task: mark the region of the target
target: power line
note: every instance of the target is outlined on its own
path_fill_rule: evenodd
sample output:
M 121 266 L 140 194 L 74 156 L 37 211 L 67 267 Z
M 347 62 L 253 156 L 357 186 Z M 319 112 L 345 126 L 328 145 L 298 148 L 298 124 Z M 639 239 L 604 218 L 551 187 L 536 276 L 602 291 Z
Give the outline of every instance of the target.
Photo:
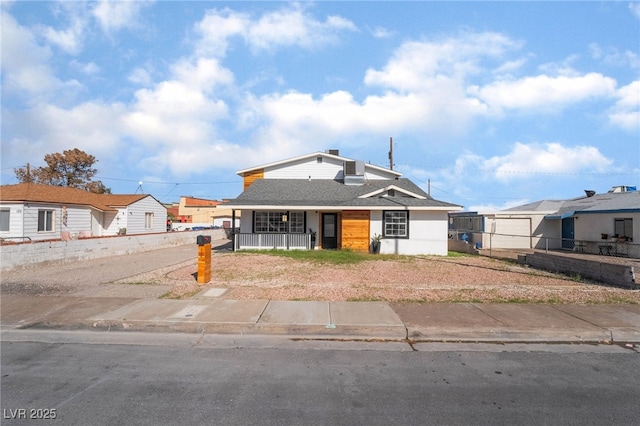
M 207 182 L 178 182 L 156 181 L 149 181 L 145 180 L 144 182 L 150 184 L 178 185 L 204 185 L 227 184 L 232 184 L 241 183 L 241 180 L 231 181 Z M 139 182 L 139 180 L 131 179 L 115 178 L 109 177 L 95 176 L 101 180 L 111 180 L 127 182 Z

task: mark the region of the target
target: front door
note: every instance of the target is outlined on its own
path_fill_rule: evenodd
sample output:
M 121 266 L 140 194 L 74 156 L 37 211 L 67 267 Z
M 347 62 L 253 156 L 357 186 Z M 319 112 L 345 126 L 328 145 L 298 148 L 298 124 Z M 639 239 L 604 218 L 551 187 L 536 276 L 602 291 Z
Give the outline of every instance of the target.
M 568 218 L 562 218 L 562 248 L 567 249 L 574 249 L 574 238 L 575 226 L 573 216 Z
M 337 249 L 337 213 L 322 213 L 322 249 Z

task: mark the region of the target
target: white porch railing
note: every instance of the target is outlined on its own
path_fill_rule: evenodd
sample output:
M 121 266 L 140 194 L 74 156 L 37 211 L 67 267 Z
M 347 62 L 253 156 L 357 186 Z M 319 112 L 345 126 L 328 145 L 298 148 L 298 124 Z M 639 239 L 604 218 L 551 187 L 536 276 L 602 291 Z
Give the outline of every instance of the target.
M 268 249 L 279 249 L 283 250 L 300 249 L 307 250 L 311 249 L 311 234 L 295 233 L 236 233 L 234 236 L 234 246 L 235 250 Z

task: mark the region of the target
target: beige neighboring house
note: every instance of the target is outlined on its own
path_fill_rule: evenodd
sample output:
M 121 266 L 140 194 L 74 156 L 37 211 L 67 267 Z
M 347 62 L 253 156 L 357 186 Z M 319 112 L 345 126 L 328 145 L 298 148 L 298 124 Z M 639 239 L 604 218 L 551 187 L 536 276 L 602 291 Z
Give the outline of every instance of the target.
M 0 239 L 13 242 L 84 238 L 92 237 L 111 236 L 121 234 L 138 234 L 166 232 L 166 224 L 167 212 L 165 207 L 149 194 L 97 194 L 78 189 L 65 187 L 24 183 L 20 184 L 0 186 Z
M 640 192 L 634 186 L 616 186 L 607 192 L 598 194 L 594 191 L 586 191 L 584 196 L 566 200 L 543 200 L 495 212 L 463 212 L 450 214 L 450 234 L 482 248 L 527 249 L 562 249 L 594 254 L 609 254 L 639 258 L 640 254 Z
M 177 230 L 196 227 L 208 227 L 231 228 L 232 220 L 232 213 L 231 209 L 227 208 L 222 205 L 225 201 L 212 200 L 186 196 L 181 196 L 178 208 L 178 216 L 191 216 L 191 223 L 174 223 L 174 229 Z M 236 219 L 236 227 L 239 227 L 239 219 Z

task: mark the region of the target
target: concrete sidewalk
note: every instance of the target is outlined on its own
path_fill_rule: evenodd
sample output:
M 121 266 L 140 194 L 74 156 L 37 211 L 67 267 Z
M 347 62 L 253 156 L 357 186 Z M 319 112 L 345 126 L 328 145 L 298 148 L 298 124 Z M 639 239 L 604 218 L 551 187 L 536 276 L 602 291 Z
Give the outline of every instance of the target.
M 488 342 L 640 342 L 640 305 L 567 305 L 464 303 L 455 304 L 433 303 L 336 302 L 257 300 L 240 301 L 223 298 L 225 289 L 206 288 L 189 300 L 158 299 L 156 293 L 168 291 L 163 288 L 156 291 L 154 286 L 116 286 L 118 280 L 146 272 L 179 267 L 184 262 L 193 262 L 197 248 L 194 244 L 87 261 L 25 269 L 3 274 L 0 318 L 2 329 L 26 329 L 30 328 L 151 331 L 171 331 L 212 334 L 264 334 L 288 336 L 304 339 L 386 340 Z M 214 242 L 214 250 L 228 250 L 228 240 Z M 115 290 L 105 293 L 101 290 L 107 282 Z
M 181 300 L 59 296 L 3 295 L 1 302 L 1 320 L 3 329 L 25 329 L 29 328 L 149 331 L 213 334 L 263 334 L 289 336 L 306 339 L 388 340 L 470 342 L 583 342 L 640 343 L 640 305 L 562 305 L 522 304 L 479 304 L 471 303 L 449 304 L 432 303 L 340 302 L 250 300 L 246 301 L 219 299 L 221 289 L 210 289 L 201 297 L 190 300 Z

